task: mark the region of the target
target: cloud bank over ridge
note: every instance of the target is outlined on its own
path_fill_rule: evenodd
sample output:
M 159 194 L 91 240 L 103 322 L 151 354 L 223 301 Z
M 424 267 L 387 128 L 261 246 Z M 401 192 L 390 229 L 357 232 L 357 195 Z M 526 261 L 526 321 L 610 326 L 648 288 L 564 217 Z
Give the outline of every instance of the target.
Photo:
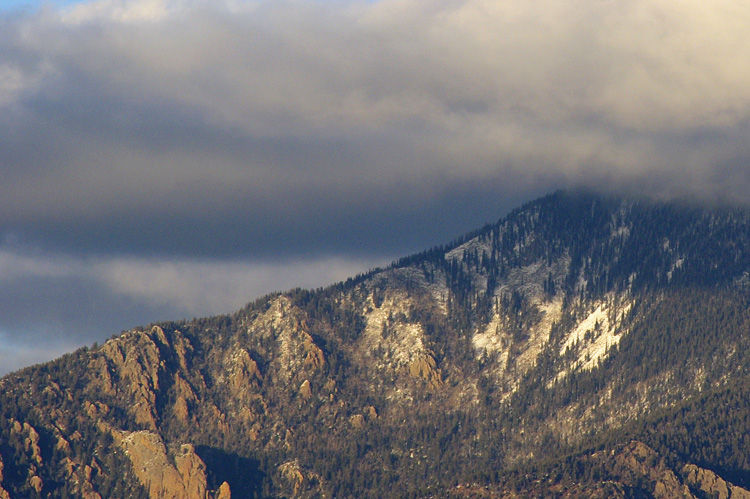
M 318 275 L 298 285 L 322 285 L 333 274 L 331 262 L 350 262 L 341 269 L 363 269 L 446 240 L 499 216 L 518 203 L 555 188 L 582 185 L 650 194 L 746 203 L 750 179 L 750 68 L 750 5 L 727 0 L 699 1 L 469 0 L 290 1 L 101 0 L 58 8 L 0 14 L 0 246 L 5 258 L 34 257 L 55 269 L 97 262 L 66 277 L 26 274 L 30 296 L 53 317 L 76 278 L 85 289 L 107 289 L 111 317 L 134 316 L 117 306 L 127 272 L 106 282 L 102 275 L 123 262 L 157 262 L 159 281 L 183 282 L 179 289 L 161 284 L 163 304 L 141 294 L 131 308 L 144 315 L 187 313 L 188 303 L 211 303 L 210 312 L 230 311 L 238 301 L 207 293 L 200 282 L 226 275 L 238 293 L 269 292 L 264 286 L 238 285 L 236 279 L 257 283 L 259 268 Z M 49 330 L 20 316 L 14 323 L 0 321 L 0 331 Z M 60 288 L 55 300 L 30 288 L 54 282 Z M 81 326 L 81 339 L 93 337 L 93 325 Z M 12 278 L 2 275 L 0 292 L 8 292 Z M 94 309 L 102 294 L 92 291 L 89 303 Z M 71 326 L 55 325 L 68 338 Z M 281 279 L 279 290 L 296 284 Z

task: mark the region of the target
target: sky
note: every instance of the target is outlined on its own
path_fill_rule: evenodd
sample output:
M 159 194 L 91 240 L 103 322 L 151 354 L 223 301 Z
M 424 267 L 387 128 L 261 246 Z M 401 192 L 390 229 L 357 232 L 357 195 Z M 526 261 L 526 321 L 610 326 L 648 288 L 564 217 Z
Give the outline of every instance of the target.
M 748 204 L 750 196 L 750 2 L 681 0 L 95 0 L 82 2 L 0 1 L 0 375 L 148 323 L 233 312 L 251 300 L 273 291 L 326 285 L 454 238 L 503 216 L 513 207 L 553 190 L 580 186 L 664 198 L 693 198 L 702 202 Z

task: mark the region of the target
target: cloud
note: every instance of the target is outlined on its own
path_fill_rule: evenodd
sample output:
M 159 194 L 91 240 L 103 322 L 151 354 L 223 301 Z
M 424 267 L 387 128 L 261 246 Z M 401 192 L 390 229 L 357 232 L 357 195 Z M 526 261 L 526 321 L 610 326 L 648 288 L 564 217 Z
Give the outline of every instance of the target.
M 112 21 L 122 23 L 157 22 L 165 19 L 170 13 L 170 3 L 166 0 L 101 0 L 97 1 L 75 4 L 66 11 L 62 17 L 66 23 L 78 24 L 101 21 Z
M 132 257 L 78 258 L 43 255 L 24 255 L 8 249 L 0 251 L 0 292 L 10 295 L 15 293 L 18 297 L 10 301 L 27 301 L 25 294 L 42 290 L 29 304 L 35 303 L 43 308 L 49 305 L 44 297 L 55 297 L 58 293 L 56 289 L 69 290 L 69 280 L 80 283 L 79 291 L 92 294 L 100 292 L 137 302 L 150 303 L 152 307 L 168 307 L 176 311 L 206 315 L 231 312 L 238 309 L 254 297 L 269 293 L 298 287 L 313 288 L 344 280 L 357 274 L 391 262 L 359 260 L 332 257 L 314 260 L 270 261 L 226 261 L 138 258 Z M 20 285 L 36 280 L 43 284 Z M 13 307 L 22 313 L 26 307 Z M 13 315 L 7 310 L 3 316 Z M 84 301 L 91 300 L 87 295 Z
M 160 321 L 186 319 L 234 312 L 253 299 L 269 293 L 298 287 L 315 288 L 337 282 L 366 271 L 375 266 L 387 263 L 338 258 L 271 262 L 221 261 L 170 259 L 64 257 L 40 254 L 26 254 L 7 248 L 0 251 L 0 375 L 29 363 L 47 360 L 81 345 L 104 340 L 125 329 Z
M 750 4 L 727 0 L 706 3 L 695 0 L 543 0 L 535 3 L 516 0 L 343 0 L 325 3 L 311 0 L 102 0 L 0 15 L 0 239 L 11 256 L 43 254 L 42 260 L 0 261 L 6 285 L 15 269 L 34 279 L 16 282 L 33 301 L 45 284 L 60 303 L 107 302 L 99 308 L 129 325 L 126 312 L 143 306 L 163 317 L 202 311 L 253 298 L 237 276 L 272 282 L 280 271 L 277 289 L 294 286 L 292 276 L 321 275 L 319 267 L 350 270 L 362 262 L 383 262 L 440 243 L 498 217 L 517 204 L 555 188 L 582 185 L 668 197 L 681 196 L 746 203 L 750 179 L 750 40 L 746 35 Z M 50 308 L 45 324 L 83 321 Z M 17 331 L 22 319 L 0 329 Z
M 4 20 L 0 66 L 3 112 L 0 163 L 8 180 L 0 189 L 1 224 L 37 240 L 80 248 L 114 223 L 123 230 L 100 241 L 131 253 L 147 250 L 151 241 L 177 224 L 189 225 L 202 244 L 173 244 L 173 252 L 223 251 L 212 226 L 231 233 L 230 225 L 254 235 L 255 244 L 238 240 L 248 254 L 279 246 L 274 231 L 302 246 L 293 233 L 330 230 L 320 219 L 354 226 L 388 203 L 407 218 L 412 204 L 440 204 L 455 183 L 490 183 L 503 196 L 536 182 L 537 189 L 606 180 L 621 183 L 664 176 L 668 184 L 656 189 L 701 190 L 704 175 L 719 164 L 741 164 L 748 156 L 746 141 L 726 140 L 746 132 L 750 110 L 750 42 L 744 33 L 750 7 L 724 0 L 710 4 L 680 1 L 590 2 L 581 0 L 424 2 L 420 0 L 382 0 L 378 2 L 216 2 L 149 0 L 103 0 Z M 314 250 L 348 252 L 352 249 L 313 238 Z M 368 230 L 374 240 L 389 228 L 382 219 Z M 670 181 L 675 175 L 698 182 L 692 186 Z
M 250 298 L 298 287 L 314 288 L 345 280 L 376 266 L 373 262 L 348 260 L 340 258 L 327 258 L 315 261 L 257 262 L 155 261 L 143 261 L 134 259 L 107 261 L 96 266 L 93 274 L 113 292 L 159 305 L 167 305 L 199 315 L 212 315 L 234 311 L 248 302 Z M 390 262 L 379 262 L 383 265 Z
M 14 336 L 0 331 L 0 376 L 24 367 L 44 362 L 57 357 L 74 350 L 80 345 L 73 341 L 65 342 L 61 342 L 55 341 L 46 337 L 44 343 L 32 342 L 24 341 L 23 336 L 20 340 Z

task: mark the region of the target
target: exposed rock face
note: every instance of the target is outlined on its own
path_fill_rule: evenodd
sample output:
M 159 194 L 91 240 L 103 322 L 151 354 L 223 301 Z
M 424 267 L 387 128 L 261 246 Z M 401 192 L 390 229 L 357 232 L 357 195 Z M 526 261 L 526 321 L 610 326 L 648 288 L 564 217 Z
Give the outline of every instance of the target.
M 293 497 L 298 497 L 303 487 L 305 479 L 298 462 L 287 462 L 279 466 L 278 470 L 281 476 L 287 484 L 291 486 Z
M 248 427 L 250 432 L 258 432 L 253 427 L 266 411 L 267 407 L 265 401 L 259 392 L 263 384 L 263 375 L 258 364 L 252 357 L 248 349 L 236 342 L 224 355 L 222 364 L 227 371 L 219 378 L 222 384 L 226 386 L 231 396 L 225 407 L 230 418 L 237 418 Z M 226 431 L 227 426 L 222 423 L 222 430 Z
M 350 423 L 353 428 L 361 430 L 365 427 L 365 419 L 363 415 L 361 414 L 354 414 L 349 418 Z
M 663 460 L 654 450 L 641 442 L 632 442 L 615 456 L 615 469 L 622 476 L 627 478 L 629 473 L 647 480 L 651 483 L 653 488 L 651 492 L 656 499 L 695 499 L 688 487 L 680 481 L 673 471 L 666 466 Z
M 251 390 L 257 387 L 262 379 L 260 371 L 257 364 L 251 357 L 247 350 L 239 346 L 237 346 L 228 357 L 225 362 L 230 366 L 229 380 L 234 395 L 238 397 L 242 397 L 246 391 Z
M 370 406 L 365 407 L 365 413 L 369 420 L 374 420 L 378 419 L 378 413 L 375 407 L 370 405 Z
M 41 465 L 42 463 L 41 451 L 39 447 L 39 435 L 34 428 L 27 423 L 23 423 L 23 431 L 27 436 L 24 442 L 26 450 L 31 453 L 31 458 L 37 465 Z
M 38 466 L 42 465 L 42 461 L 41 450 L 39 446 L 39 435 L 35 429 L 26 422 L 22 423 L 18 421 L 13 420 L 12 423 L 11 433 L 16 435 L 23 439 L 23 444 L 24 450 L 29 456 L 31 461 Z
M 97 463 L 92 461 L 93 466 L 87 465 L 82 465 L 69 458 L 63 459 L 63 466 L 67 476 L 68 481 L 73 484 L 72 488 L 74 493 L 81 496 L 84 499 L 101 499 L 100 494 L 95 491 L 91 481 L 93 470 L 101 471 Z
M 709 470 L 701 468 L 692 464 L 686 464 L 682 471 L 686 477 L 686 481 L 692 486 L 704 492 L 710 497 L 715 497 L 718 499 L 750 499 L 750 491 L 727 482 L 713 472 Z
M 705 492 L 710 496 L 719 499 L 727 499 L 731 496 L 729 486 L 726 481 L 709 470 L 702 469 L 694 465 L 688 464 L 683 469 L 683 473 L 687 474 L 687 479 L 690 484 Z
M 28 468 L 28 477 L 27 482 L 29 487 L 39 493 L 41 492 L 44 485 L 42 478 L 37 475 L 37 471 L 43 464 L 40 447 L 39 446 L 40 438 L 35 428 L 26 422 L 22 423 L 16 420 L 11 420 L 11 435 L 17 437 L 22 441 L 23 449 L 29 461 Z
M 593 456 L 595 460 L 609 464 L 609 469 L 614 471 L 614 478 L 629 486 L 647 487 L 647 491 L 656 499 L 696 499 L 703 496 L 721 499 L 743 499 L 750 498 L 750 492 L 726 481 L 712 471 L 704 469 L 692 464 L 687 464 L 677 473 L 665 464 L 665 460 L 650 447 L 639 441 L 634 441 L 619 450 L 608 453 L 598 453 Z
M 307 400 L 311 398 L 312 396 L 311 386 L 309 380 L 305 380 L 300 386 L 298 392 L 299 390 L 299 393 L 302 398 Z
M 440 370 L 436 369 L 436 363 L 434 358 L 430 354 L 421 355 L 409 364 L 409 374 L 413 377 L 422 379 L 433 389 L 439 388 L 443 383 Z
M 127 333 L 117 341 L 109 341 L 102 347 L 100 355 L 92 361 L 92 366 L 98 375 L 98 382 L 105 393 L 117 396 L 124 396 L 132 400 L 130 411 L 136 422 L 151 430 L 156 430 L 156 416 L 155 412 L 156 394 L 160 387 L 160 371 L 162 367 L 158 342 L 166 343 L 166 338 L 162 329 L 156 326 L 147 334 L 135 332 Z
M 111 397 L 123 398 L 129 401 L 128 409 L 135 420 L 142 428 L 154 431 L 157 427 L 157 397 L 161 390 L 174 386 L 177 393 L 172 410 L 175 416 L 184 423 L 188 420 L 190 408 L 196 401 L 196 396 L 192 387 L 179 373 L 189 372 L 189 355 L 194 351 L 190 341 L 178 332 L 174 332 L 171 341 L 160 326 L 155 326 L 148 332 L 135 331 L 127 332 L 118 338 L 107 342 L 90 362 L 92 384 Z M 178 373 L 169 376 L 166 371 L 167 360 L 178 368 Z
M 91 460 L 90 465 L 84 465 L 70 458 L 71 450 L 70 443 L 62 436 L 62 430 L 55 425 L 50 433 L 52 437 L 50 445 L 54 444 L 54 452 L 66 456 L 57 463 L 60 471 L 59 477 L 66 479 L 76 497 L 80 497 L 84 499 L 102 499 L 91 483 L 92 473 L 100 473 L 101 469 L 95 458 Z M 19 440 L 21 444 L 21 449 L 26 454 L 26 466 L 23 472 L 26 476 L 26 484 L 28 488 L 38 493 L 42 493 L 45 489 L 45 479 L 41 476 L 46 467 L 51 466 L 43 461 L 41 445 L 44 445 L 37 430 L 27 422 L 11 420 L 10 430 L 11 436 Z M 0 499 L 10 499 L 10 494 L 2 485 L 4 464 L 0 458 Z M 95 413 L 98 409 L 95 405 L 85 402 L 83 405 L 85 414 Z M 72 440 L 80 439 L 80 434 L 75 433 L 69 436 Z
M 179 452 L 174 459 L 177 470 L 182 478 L 182 482 L 185 492 L 185 499 L 199 499 L 206 496 L 206 467 L 204 463 L 196 453 L 194 447 L 190 444 L 183 444 Z
M 0 499 L 10 499 L 10 497 L 8 493 L 2 486 L 3 476 L 4 464 L 2 460 L 2 456 L 0 456 Z
M 216 499 L 231 499 L 231 490 L 229 485 L 227 482 L 223 482 L 220 487 L 217 494 Z
M 30 487 L 38 493 L 41 493 L 43 486 L 43 482 L 41 478 L 35 475 L 29 478 L 29 483 Z
M 305 354 L 304 365 L 314 370 L 319 370 L 325 365 L 325 357 L 323 352 L 314 342 L 312 338 L 308 335 L 305 339 L 303 345 L 303 350 Z
M 323 489 L 322 479 L 316 474 L 301 467 L 298 461 L 297 460 L 284 463 L 278 467 L 278 473 L 282 479 L 291 498 L 324 498 L 328 496 Z
M 190 408 L 197 403 L 197 397 L 188 383 L 181 377 L 179 373 L 175 373 L 173 380 L 173 388 L 175 391 L 175 400 L 173 408 L 173 413 L 178 420 L 182 423 L 186 423 L 189 421 L 191 413 Z
M 256 318 L 249 327 L 248 334 L 266 339 L 272 339 L 275 343 L 276 354 L 273 362 L 269 369 L 273 377 L 281 381 L 287 382 L 294 376 L 305 371 L 316 371 L 322 368 L 325 363 L 325 358 L 322 350 L 318 347 L 310 334 L 306 314 L 294 305 L 288 297 L 280 296 L 273 300 L 267 311 Z
M 182 445 L 179 452 L 174 457 L 174 466 L 169 461 L 165 445 L 159 436 L 151 432 L 145 431 L 140 431 L 122 436 L 121 445 L 130 459 L 135 473 L 139 481 L 147 488 L 152 499 L 206 499 L 207 484 L 205 470 L 205 464 L 195 452 L 193 446 L 189 444 Z

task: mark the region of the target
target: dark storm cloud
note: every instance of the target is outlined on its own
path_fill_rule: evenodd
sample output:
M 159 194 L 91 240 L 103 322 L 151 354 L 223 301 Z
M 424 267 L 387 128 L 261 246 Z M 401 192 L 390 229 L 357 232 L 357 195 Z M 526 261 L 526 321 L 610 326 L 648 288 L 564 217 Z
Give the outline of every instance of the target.
M 165 210 L 146 201 L 124 213 L 114 213 L 106 217 L 84 213 L 72 220 L 52 218 L 18 227 L 17 246 L 52 245 L 60 252 L 97 254 L 108 252 L 115 255 L 129 254 L 202 258 L 262 258 L 275 261 L 344 253 L 377 259 L 401 255 L 446 242 L 474 227 L 494 220 L 502 213 L 535 195 L 543 193 L 553 185 L 531 186 L 520 192 L 510 192 L 504 178 L 500 176 L 481 182 L 456 182 L 441 192 L 419 193 L 421 187 L 415 184 L 370 191 L 337 192 L 335 187 L 325 190 L 315 185 L 278 193 L 291 198 L 275 204 L 272 199 L 253 199 L 254 192 L 239 193 L 207 191 L 168 195 L 171 205 Z M 201 205 L 201 211 L 195 210 L 194 204 Z
M 748 9 L 720 2 L 710 9 L 682 2 L 637 2 L 633 4 L 548 1 L 541 5 L 473 0 L 435 5 L 412 0 L 333 4 L 268 2 L 213 4 L 148 0 L 115 2 L 104 0 L 60 12 L 49 10 L 4 20 L 2 39 L 0 164 L 6 181 L 0 188 L 0 221 L 5 231 L 34 244 L 76 252 L 208 256 L 245 256 L 354 253 L 389 254 L 452 235 L 464 223 L 475 225 L 496 218 L 516 200 L 556 186 L 583 184 L 631 185 L 663 178 L 652 190 L 713 193 L 721 180 L 710 174 L 717 165 L 732 165 L 728 177 L 736 179 L 749 154 L 743 141 L 727 141 L 748 116 L 748 42 L 736 19 L 748 17 Z M 722 187 L 737 197 L 746 191 L 734 182 Z
M 59 324 L 80 324 L 81 337 L 94 338 L 99 309 L 124 327 L 145 316 L 136 310 L 173 314 L 229 311 L 258 293 L 295 285 L 290 269 L 307 278 L 298 284 L 321 285 L 344 270 L 354 272 L 448 240 L 497 217 L 519 203 L 554 188 L 579 185 L 665 197 L 690 196 L 713 201 L 747 202 L 750 122 L 750 4 L 735 1 L 653 0 L 591 2 L 587 0 L 462 0 L 453 2 L 402 0 L 320 2 L 304 1 L 99 0 L 66 8 L 0 15 L 0 251 L 23 268 L 67 268 L 65 278 L 48 273 L 14 280 L 0 274 L 0 292 L 17 312 L 29 301 L 49 310 L 37 323 L 0 319 L 0 331 L 72 329 Z M 139 268 L 159 274 L 157 296 L 133 284 L 130 277 L 149 278 Z M 90 310 L 86 319 L 64 315 L 67 289 L 70 309 Z M 277 272 L 286 277 L 273 287 L 246 284 L 256 279 L 268 283 Z M 10 299 L 21 282 L 27 299 Z M 232 282 L 222 294 L 219 277 Z M 116 303 L 123 292 L 134 302 Z

